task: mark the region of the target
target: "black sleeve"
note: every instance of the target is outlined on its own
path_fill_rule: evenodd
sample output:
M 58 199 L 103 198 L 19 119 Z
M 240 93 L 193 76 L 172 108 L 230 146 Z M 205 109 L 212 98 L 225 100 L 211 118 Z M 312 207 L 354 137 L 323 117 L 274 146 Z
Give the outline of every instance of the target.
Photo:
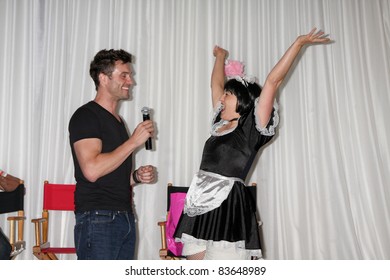
M 101 139 L 100 130 L 99 126 L 100 126 L 98 119 L 94 112 L 84 107 L 80 107 L 74 114 L 71 119 L 69 123 L 69 131 L 70 143 L 72 144 L 82 139 L 93 138 L 97 138 Z

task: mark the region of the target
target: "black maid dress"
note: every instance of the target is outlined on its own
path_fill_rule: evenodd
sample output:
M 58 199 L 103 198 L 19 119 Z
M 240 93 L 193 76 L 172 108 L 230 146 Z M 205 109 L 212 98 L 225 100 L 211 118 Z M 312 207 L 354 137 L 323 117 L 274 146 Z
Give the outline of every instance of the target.
M 265 128 L 259 128 L 257 117 L 254 113 L 258 103 L 257 98 L 254 109 L 239 118 L 237 127 L 229 131 L 225 131 L 221 134 L 217 133 L 218 129 L 227 122 L 220 119 L 221 103 L 217 107 L 213 117 L 211 136 L 205 143 L 200 168 L 201 175 L 196 175 L 190 187 L 189 192 L 201 192 L 203 176 L 211 175 L 226 177 L 232 182 L 226 198 L 205 210 L 196 213 L 198 208 L 202 208 L 202 201 L 192 212 L 185 208 L 180 218 L 174 235 L 177 241 L 184 242 L 194 242 L 198 244 L 217 243 L 223 244 L 224 242 L 235 243 L 236 248 L 246 250 L 249 255 L 261 257 L 261 247 L 256 214 L 256 207 L 244 182 L 259 149 L 271 140 L 275 133 L 275 129 L 279 122 L 278 107 L 276 101 L 273 109 L 270 120 Z M 206 189 L 203 193 L 203 201 L 209 200 Z M 191 196 L 187 195 L 186 204 L 191 204 Z M 229 186 L 224 185 L 221 190 Z

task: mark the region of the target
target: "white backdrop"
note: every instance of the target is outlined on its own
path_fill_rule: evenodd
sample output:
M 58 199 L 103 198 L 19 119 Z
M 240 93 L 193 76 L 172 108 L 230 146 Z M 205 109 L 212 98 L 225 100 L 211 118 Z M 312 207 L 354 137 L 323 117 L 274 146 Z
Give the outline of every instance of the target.
M 155 151 L 139 150 L 136 155 L 136 165 L 152 164 L 158 168 L 158 182 L 153 185 L 136 186 L 134 199 L 138 221 L 138 259 L 158 259 L 160 239 L 157 223 L 165 217 L 166 185 L 169 181 L 179 185 L 187 185 L 199 167 L 203 145 L 208 136 L 211 117 L 210 78 L 213 62 L 212 48 L 216 43 L 230 51 L 230 58 L 245 61 L 247 73 L 257 76 L 261 85 L 267 74 L 297 36 L 306 33 L 315 26 L 326 31 L 335 42 L 329 45 L 312 46 L 304 50 L 279 93 L 281 124 L 272 144 L 262 150 L 248 180 L 259 183 L 258 206 L 263 225 L 264 254 L 266 259 L 390 259 L 390 35 L 390 1 L 386 0 L 213 0 L 121 0 L 0 0 L 0 167 L 24 180 L 27 188 L 25 210 L 27 217 L 25 232 L 28 248 L 18 259 L 33 259 L 34 230 L 30 220 L 39 216 L 42 208 L 42 193 L 43 181 L 74 183 L 73 168 L 67 129 L 69 118 L 78 107 L 95 97 L 94 85 L 88 73 L 90 61 L 98 50 L 105 48 L 122 48 L 134 54 L 136 59 L 134 66 L 136 85 L 133 90 L 131 100 L 122 103 L 120 111 L 131 132 L 142 119 L 140 110 L 144 105 L 153 108 L 153 118 L 158 129 Z M 52 244 L 73 245 L 74 214 L 55 216 L 50 230 L 60 230 L 62 234 L 51 236 Z M 0 226 L 8 232 L 6 218 L 0 217 Z

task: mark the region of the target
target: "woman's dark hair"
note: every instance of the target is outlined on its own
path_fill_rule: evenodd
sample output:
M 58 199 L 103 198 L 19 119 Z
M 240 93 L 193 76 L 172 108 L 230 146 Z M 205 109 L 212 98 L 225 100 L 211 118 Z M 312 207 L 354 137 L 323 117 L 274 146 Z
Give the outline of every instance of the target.
M 90 75 L 94 81 L 96 90 L 97 90 L 100 83 L 99 80 L 99 73 L 103 73 L 108 76 L 111 76 L 115 68 L 115 61 L 121 61 L 125 64 L 126 63 L 132 63 L 132 55 L 129 53 L 121 49 L 117 50 L 112 49 L 108 50 L 105 49 L 98 52 L 95 56 L 93 60 L 90 65 Z
M 247 83 L 248 86 L 246 86 L 239 81 L 235 79 L 230 79 L 225 83 L 224 90 L 233 93 L 237 98 L 237 105 L 236 112 L 240 114 L 241 116 L 250 111 L 254 106 L 254 102 L 257 97 L 259 97 L 262 89 L 257 83 Z

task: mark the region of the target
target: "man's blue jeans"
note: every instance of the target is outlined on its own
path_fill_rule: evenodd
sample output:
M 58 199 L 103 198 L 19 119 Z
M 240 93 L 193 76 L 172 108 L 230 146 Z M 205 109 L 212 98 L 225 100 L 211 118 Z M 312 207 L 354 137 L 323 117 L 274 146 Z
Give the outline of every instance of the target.
M 125 260 L 132 260 L 134 256 L 136 237 L 134 216 L 131 211 L 92 210 L 94 211 L 76 212 L 76 223 L 74 231 L 75 244 L 78 260 L 114 260 L 118 259 Z

